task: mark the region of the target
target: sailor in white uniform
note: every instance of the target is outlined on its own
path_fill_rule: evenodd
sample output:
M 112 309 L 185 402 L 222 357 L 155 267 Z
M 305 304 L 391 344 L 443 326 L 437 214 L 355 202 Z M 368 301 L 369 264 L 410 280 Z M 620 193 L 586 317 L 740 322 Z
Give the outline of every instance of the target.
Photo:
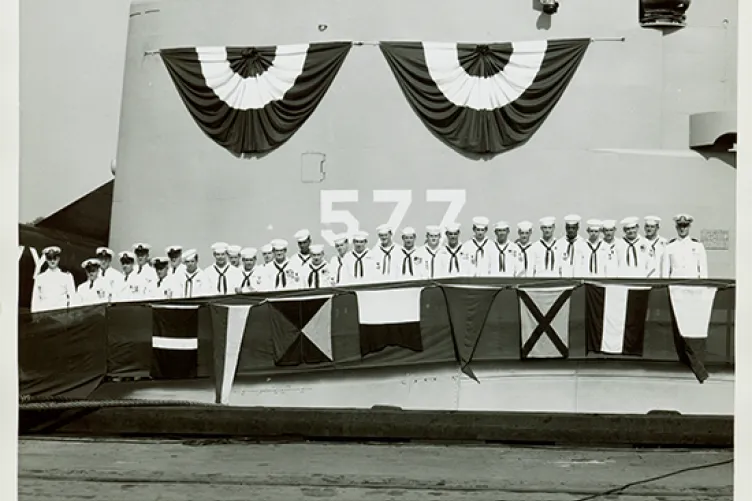
M 130 251 L 123 251 L 118 255 L 122 271 L 122 279 L 119 285 L 113 292 L 112 301 L 115 302 L 140 301 L 145 299 L 146 286 L 150 283 L 143 276 L 135 272 L 136 255 Z
M 148 282 L 156 279 L 156 274 L 154 269 L 150 263 L 150 252 L 151 246 L 147 243 L 137 243 L 133 245 L 133 251 L 136 256 L 136 273 L 141 276 Z
M 489 219 L 485 217 L 474 217 L 472 220 L 473 238 L 466 241 L 463 245 L 464 250 L 471 255 L 475 264 L 475 276 L 488 276 L 490 269 L 490 257 L 492 245 L 490 241 L 487 237 L 487 233 L 489 224 Z
M 616 241 L 617 221 L 610 219 L 602 221 L 602 245 L 611 252 L 612 257 L 606 265 L 603 271 L 606 278 L 615 278 L 619 276 L 620 272 L 619 266 L 620 266 L 616 250 Z
M 150 282 L 147 286 L 145 295 L 147 299 L 154 300 L 159 300 L 176 299 L 182 297 L 182 284 L 179 276 L 171 273 L 169 264 L 170 260 L 166 257 L 156 257 L 152 259 L 152 265 L 155 269 L 156 279 Z
M 165 253 L 169 259 L 170 263 L 169 264 L 170 266 L 169 273 L 181 277 L 185 270 L 185 266 L 183 263 L 182 254 L 183 248 L 179 245 L 173 245 L 165 248 Z
M 364 231 L 357 231 L 352 235 L 353 249 L 344 256 L 343 261 L 342 285 L 348 285 L 370 283 L 378 282 L 381 278 L 381 273 L 380 262 L 375 259 L 372 254 L 367 248 L 368 240 L 368 233 Z
M 509 240 L 510 226 L 506 221 L 499 221 L 494 226 L 495 241 L 491 242 L 488 257 L 488 276 L 501 277 L 515 277 L 522 276 L 525 272 L 522 252 L 518 246 Z
M 458 277 L 472 277 L 475 273 L 475 261 L 474 263 L 476 249 L 472 249 L 466 250 L 460 240 L 460 233 L 461 227 L 459 223 L 452 223 L 447 225 L 445 232 L 447 243 L 443 245 L 437 257 L 438 267 L 436 274 L 437 278 Z
M 241 262 L 241 258 L 240 254 L 241 250 L 241 245 L 228 245 L 227 250 L 228 260 L 230 265 L 236 268 L 240 268 Z
M 240 250 L 242 269 L 241 267 L 242 279 L 240 286 L 236 290 L 237 293 L 248 293 L 261 290 L 263 286 L 264 278 L 264 267 L 257 264 L 257 254 L 258 252 L 256 248 L 249 247 Z
M 209 287 L 205 291 L 207 295 L 218 296 L 233 294 L 242 281 L 242 275 L 239 268 L 231 265 L 228 260 L 228 244 L 221 242 L 216 242 L 211 247 L 214 259 L 214 264 L 204 269 L 203 273 Z
M 100 263 L 98 259 L 92 258 L 84 261 L 81 265 L 86 272 L 88 279 L 77 287 L 77 305 L 82 306 L 86 306 L 105 303 L 109 302 L 112 294 L 112 292 L 108 281 L 101 277 Z
M 302 272 L 302 281 L 303 288 L 312 289 L 333 287 L 335 278 L 331 272 L 329 265 L 324 259 L 324 246 L 319 244 L 309 246 L 310 260 L 301 268 Z
M 587 259 L 589 252 L 585 244 L 585 240 L 579 233 L 581 218 L 578 214 L 567 215 L 564 219 L 565 225 L 565 235 L 559 241 L 563 250 L 562 261 L 562 276 L 568 278 L 579 277 L 583 277 L 587 275 L 588 266 Z
M 261 252 L 263 261 L 262 266 L 270 263 L 274 260 L 274 256 L 273 249 L 271 243 L 268 243 L 261 247 Z
M 282 239 L 272 240 L 272 246 L 274 253 L 274 260 L 265 266 L 264 278 L 263 282 L 262 289 L 266 291 L 295 290 L 301 288 L 300 270 L 292 266 L 287 256 L 288 248 L 288 242 Z
M 556 217 L 545 217 L 540 219 L 539 223 L 541 232 L 541 238 L 532 245 L 529 251 L 529 256 L 531 272 L 530 276 L 537 278 L 553 278 L 562 276 L 562 261 L 566 252 L 566 247 L 562 248 L 561 241 L 554 238 L 555 225 L 556 221 Z
M 399 260 L 396 264 L 398 268 L 398 272 L 397 279 L 402 281 L 421 279 L 425 276 L 425 268 L 422 264 L 422 259 L 416 245 L 416 239 L 417 237 L 415 229 L 411 227 L 405 227 L 402 231 L 402 244 L 399 249 Z
M 517 229 L 518 237 L 515 241 L 515 243 L 520 252 L 523 266 L 523 271 L 519 276 L 527 277 L 532 276 L 532 263 L 530 250 L 533 244 L 531 239 L 533 228 L 533 223 L 529 221 L 522 221 L 517 224 Z
M 615 260 L 615 255 L 613 249 L 602 241 L 601 235 L 602 223 L 600 220 L 592 219 L 586 222 L 586 231 L 588 236 L 585 242 L 587 253 L 585 257 L 585 269 L 582 275 L 577 275 L 580 277 L 607 277 L 607 271 L 611 262 Z
M 428 279 L 433 279 L 439 277 L 439 254 L 441 250 L 441 226 L 430 225 L 426 227 L 426 241 L 425 245 L 421 246 L 416 252 L 421 264 L 422 269 L 421 278 Z
M 203 271 L 199 267 L 199 256 L 196 249 L 190 249 L 182 253 L 183 264 L 185 268 L 182 274 L 178 276 L 180 283 L 181 297 L 186 298 L 190 298 L 206 296 L 211 294 L 211 286 Z
M 622 220 L 621 223 L 624 233 L 623 238 L 616 239 L 615 250 L 619 268 L 618 278 L 648 278 L 650 260 L 649 247 L 646 241 L 638 234 L 639 228 L 639 218 L 635 217 L 629 217 Z
M 661 218 L 656 216 L 646 216 L 644 219 L 644 238 L 649 246 L 649 265 L 648 278 L 661 278 L 662 274 L 662 261 L 668 241 L 665 237 L 659 235 L 659 231 Z
M 688 214 L 680 214 L 674 217 L 678 237 L 670 240 L 666 247 L 663 261 L 662 278 L 694 279 L 705 279 L 709 276 L 706 250 L 703 243 L 689 235 L 694 218 Z
M 344 267 L 344 258 L 349 250 L 349 244 L 347 235 L 342 234 L 335 236 L 334 241 L 336 254 L 332 258 L 329 264 L 330 272 L 331 270 L 334 285 L 340 284 L 342 280 Z
M 115 291 L 120 289 L 123 278 L 123 274 L 111 266 L 114 253 L 111 249 L 104 247 L 100 247 L 96 249 L 96 255 L 99 260 L 101 277 L 107 282 L 109 289 L 114 296 Z
M 379 239 L 379 243 L 371 249 L 371 254 L 379 266 L 380 272 L 379 282 L 391 282 L 399 280 L 399 275 L 401 259 L 400 246 L 393 242 L 393 228 L 386 224 L 382 224 L 377 229 L 377 234 Z
M 310 232 L 306 229 L 302 229 L 295 233 L 294 237 L 298 246 L 298 252 L 290 258 L 290 265 L 297 270 L 302 270 L 306 264 L 310 261 L 311 257 L 311 250 L 310 250 L 312 239 Z
M 46 247 L 42 252 L 48 268 L 35 277 L 30 308 L 31 313 L 67 308 L 74 305 L 77 301 L 75 284 L 72 274 L 63 271 L 59 268 L 61 249 L 56 246 Z

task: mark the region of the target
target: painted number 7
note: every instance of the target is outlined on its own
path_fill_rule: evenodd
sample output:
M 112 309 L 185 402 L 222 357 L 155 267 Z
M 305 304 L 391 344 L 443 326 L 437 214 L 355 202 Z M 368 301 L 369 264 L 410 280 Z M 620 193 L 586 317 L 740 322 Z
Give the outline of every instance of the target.
M 385 223 L 395 230 L 399 228 L 412 202 L 412 190 L 373 190 L 373 198 L 374 202 L 391 202 L 396 204 L 389 218 Z

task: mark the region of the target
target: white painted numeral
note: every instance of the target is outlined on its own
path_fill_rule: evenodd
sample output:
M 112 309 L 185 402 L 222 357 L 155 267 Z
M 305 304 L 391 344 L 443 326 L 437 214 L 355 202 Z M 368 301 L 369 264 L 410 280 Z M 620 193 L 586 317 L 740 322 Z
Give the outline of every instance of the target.
M 426 200 L 429 202 L 448 202 L 449 204 L 440 225 L 443 228 L 450 224 L 455 222 L 466 202 L 466 190 L 426 190 Z
M 19 246 L 18 249 L 18 259 L 20 260 L 23 255 L 23 254 L 25 247 L 23 246 Z
M 396 231 L 400 226 L 412 202 L 412 194 L 411 190 L 373 190 L 373 198 L 374 202 L 389 202 L 396 203 L 395 207 L 389 219 L 385 223 L 391 227 Z
M 334 203 L 358 202 L 358 190 L 322 190 L 320 194 L 321 224 L 335 224 L 337 223 L 346 225 L 346 233 L 351 234 L 359 230 L 359 222 L 348 210 L 334 210 Z M 321 236 L 329 245 L 333 246 L 336 234 L 333 230 L 329 229 L 321 230 Z
M 32 255 L 35 266 L 34 279 L 41 273 L 41 269 L 44 263 L 44 261 L 38 251 L 34 247 L 30 247 L 29 249 Z

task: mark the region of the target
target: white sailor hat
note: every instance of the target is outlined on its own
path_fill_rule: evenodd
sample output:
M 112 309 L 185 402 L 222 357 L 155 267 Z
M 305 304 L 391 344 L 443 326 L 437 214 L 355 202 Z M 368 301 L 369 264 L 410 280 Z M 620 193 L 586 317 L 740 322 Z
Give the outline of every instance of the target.
M 489 224 L 489 219 L 485 217 L 480 216 L 472 218 L 472 223 L 474 227 L 483 228 L 487 228 Z
M 614 220 L 603 220 L 602 223 L 602 229 L 606 229 L 610 230 L 616 228 L 616 221 Z
M 693 216 L 690 215 L 685 213 L 680 213 L 682 214 L 678 214 L 673 218 L 676 224 L 691 224 L 694 220 Z
M 348 236 L 345 234 L 339 234 L 341 235 L 337 235 L 334 237 L 334 241 L 335 245 L 338 245 L 344 243 L 348 241 Z
M 539 220 L 539 222 L 540 226 L 552 226 L 556 223 L 556 218 L 551 216 L 547 216 L 549 217 L 544 217 Z
M 510 226 L 508 222 L 504 221 L 498 221 L 498 222 L 494 224 L 494 229 L 497 230 L 510 229 Z
M 394 231 L 393 230 L 392 227 L 387 224 L 382 224 L 377 227 L 377 234 L 380 235 L 384 235 Z
M 354 240 L 367 240 L 369 235 L 366 231 L 359 230 L 359 231 L 354 232 L 352 238 Z
M 198 253 L 196 249 L 190 249 L 183 252 L 182 256 L 184 260 L 188 260 L 198 256 Z
M 323 254 L 324 250 L 324 246 L 320 244 L 315 244 L 310 246 L 310 253 L 313 254 Z
M 589 219 L 591 220 L 587 220 L 586 224 L 589 229 L 595 229 L 600 230 L 603 226 L 603 222 L 597 219 Z
M 219 253 L 226 253 L 228 250 L 229 245 L 227 243 L 223 242 L 215 242 L 211 247 L 212 252 Z
M 621 225 L 625 228 L 630 228 L 638 225 L 639 223 L 639 218 L 635 217 L 628 217 L 621 220 Z
M 169 263 L 169 259 L 166 257 L 160 256 L 152 259 L 152 264 L 155 268 L 160 269 L 166 267 Z
M 137 254 L 144 253 L 148 253 L 151 248 L 151 245 L 147 243 L 135 243 L 132 247 L 133 251 Z
M 402 234 L 404 236 L 415 236 L 416 234 L 416 232 L 414 228 L 412 227 L 405 227 L 404 229 L 403 227 Z
M 270 253 L 273 251 L 273 247 L 271 243 L 270 243 L 261 247 L 261 252 L 264 253 Z
M 169 256 L 172 254 L 181 253 L 183 248 L 179 245 L 173 245 L 165 248 L 165 254 Z
M 455 232 L 459 232 L 461 227 L 460 223 L 453 222 L 455 223 L 450 223 L 446 225 L 445 231 L 448 232 L 454 233 Z
M 251 259 L 256 257 L 257 253 L 257 249 L 252 247 L 247 247 L 249 248 L 243 248 L 240 252 L 241 257 L 245 259 Z
M 118 254 L 119 259 L 122 261 L 126 259 L 133 261 L 134 261 L 136 256 L 133 252 L 129 251 L 123 251 Z
M 517 224 L 518 231 L 522 231 L 526 231 L 524 232 L 531 231 L 533 228 L 533 223 L 529 221 L 522 221 Z
M 571 225 L 578 224 L 581 222 L 581 217 L 578 215 L 574 214 L 570 214 L 570 215 L 565 216 L 564 220 L 565 224 Z
M 104 247 L 98 247 L 96 250 L 96 255 L 99 257 L 105 256 L 109 256 L 111 259 L 114 255 L 114 253 L 111 249 Z
M 282 239 L 276 239 L 271 242 L 272 248 L 274 250 L 286 250 L 288 247 L 288 243 L 286 240 Z
M 297 242 L 303 242 L 310 238 L 312 236 L 311 235 L 308 229 L 302 229 L 295 233 L 294 238 L 295 238 Z
M 100 264 L 98 260 L 93 258 L 89 258 L 82 262 L 81 267 L 87 270 L 87 271 L 91 268 L 99 268 Z
M 240 254 L 241 250 L 241 246 L 237 245 L 229 245 L 227 248 L 228 255 L 233 256 L 237 256 Z
M 42 254 L 48 257 L 53 257 L 57 256 L 61 254 L 61 250 L 60 247 L 56 246 L 51 246 L 43 249 Z
M 656 225 L 660 224 L 662 220 L 660 217 L 656 216 L 646 216 L 644 219 L 644 223 L 648 225 Z
M 426 233 L 429 235 L 434 235 L 432 236 L 440 235 L 441 233 L 441 227 L 437 225 L 430 225 L 426 226 Z

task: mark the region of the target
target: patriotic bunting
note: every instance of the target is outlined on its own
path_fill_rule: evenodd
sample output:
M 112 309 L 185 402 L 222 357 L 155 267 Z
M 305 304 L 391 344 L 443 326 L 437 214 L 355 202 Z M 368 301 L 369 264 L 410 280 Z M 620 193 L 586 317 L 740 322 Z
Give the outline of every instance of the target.
M 708 379 L 708 372 L 704 365 L 709 325 L 717 287 L 686 286 L 670 285 L 669 294 L 671 304 L 672 326 L 677 354 L 680 360 L 690 368 L 701 383 Z
M 538 130 L 561 97 L 576 71 L 590 43 L 589 39 L 561 40 L 484 44 L 417 42 L 381 42 L 380 48 L 411 107 L 430 130 L 453 147 L 465 153 L 482 154 L 497 154 L 516 147 L 526 142 Z
M 212 305 L 211 309 L 214 332 L 214 361 L 216 388 L 216 403 L 229 404 L 229 396 L 231 392 L 237 370 L 239 356 L 249 315 L 253 304 L 243 305 Z
M 358 305 L 361 357 L 378 352 L 389 346 L 398 346 L 418 352 L 423 351 L 423 347 L 420 324 L 421 300 L 422 287 L 414 288 L 393 289 L 366 291 L 355 291 Z
M 152 305 L 152 324 L 153 328 L 151 377 L 155 379 L 183 379 L 196 377 L 198 361 L 198 313 L 199 305 Z
M 275 364 L 279 366 L 294 366 L 302 364 L 314 364 L 332 362 L 333 356 L 331 332 L 332 294 L 287 298 L 269 299 L 272 340 Z
M 586 283 L 586 317 L 587 351 L 608 354 L 639 356 L 643 355 L 646 318 L 651 287 L 612 285 L 600 286 Z
M 537 358 L 569 358 L 569 323 L 570 299 L 575 286 L 568 287 L 522 288 L 517 289 L 520 308 L 520 329 L 521 347 L 520 354 L 522 359 Z
M 273 150 L 288 140 L 313 113 L 337 74 L 351 47 L 351 42 L 332 42 L 264 47 L 206 47 L 163 49 L 160 54 L 181 98 L 197 124 L 209 137 L 235 155 L 263 153 Z

